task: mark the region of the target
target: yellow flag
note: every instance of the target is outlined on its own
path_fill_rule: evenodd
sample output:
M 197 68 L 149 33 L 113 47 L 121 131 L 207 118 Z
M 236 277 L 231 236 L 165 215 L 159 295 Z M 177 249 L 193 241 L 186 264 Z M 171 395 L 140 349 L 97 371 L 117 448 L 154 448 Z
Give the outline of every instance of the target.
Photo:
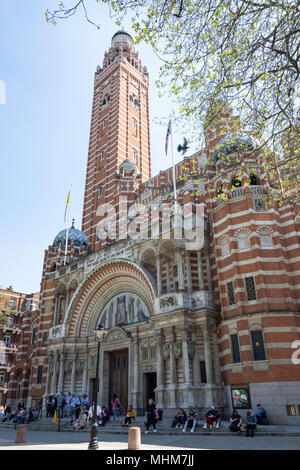
M 66 224 L 68 210 L 70 201 L 70 198 L 71 188 L 68 194 L 66 204 L 64 217 L 64 221 Z

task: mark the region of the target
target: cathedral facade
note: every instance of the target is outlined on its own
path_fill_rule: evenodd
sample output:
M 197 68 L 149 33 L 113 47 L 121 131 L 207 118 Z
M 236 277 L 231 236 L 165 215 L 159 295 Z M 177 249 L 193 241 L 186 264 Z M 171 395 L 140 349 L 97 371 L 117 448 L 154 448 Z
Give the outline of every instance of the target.
M 45 252 L 41 288 L 39 315 L 24 317 L 23 334 L 16 365 L 11 374 L 9 398 L 12 403 L 23 396 L 29 405 L 33 399 L 45 402 L 47 396 L 61 392 L 93 395 L 96 375 L 97 345 L 94 332 L 100 324 L 106 331 L 101 345 L 98 402 L 109 407 L 114 393 L 119 396 L 124 409 L 130 404 L 141 414 L 150 396 L 171 416 L 178 407 L 193 407 L 201 413 L 213 404 L 226 416 L 234 407 L 247 411 L 262 402 L 272 423 L 300 424 L 300 365 L 297 360 L 297 340 L 300 346 L 300 205 L 269 206 L 264 197 L 270 190 L 266 174 L 258 159 L 253 139 L 242 132 L 232 134 L 233 112 L 226 107 L 215 123 L 205 129 L 206 146 L 195 156 L 186 158 L 175 167 L 178 215 L 174 209 L 174 193 L 172 167 L 151 178 L 148 73 L 134 48 L 129 34 L 120 31 L 113 36 L 110 49 L 105 55 L 102 67 L 98 66 L 95 74 L 92 116 L 81 232 L 72 224 L 66 245 L 66 230 L 62 230 Z M 205 182 L 196 186 L 185 174 L 194 171 L 196 160 L 199 174 L 203 173 L 198 156 L 213 156 L 214 165 L 206 171 L 216 191 L 207 194 Z M 237 185 L 234 172 L 230 173 L 230 157 L 242 154 L 243 177 Z M 221 152 L 228 157 L 229 164 L 218 158 Z M 67 247 L 67 261 L 64 265 L 64 254 Z M 228 196 L 220 197 L 220 188 Z M 183 217 L 185 230 L 180 229 Z M 35 341 L 31 341 L 33 328 Z

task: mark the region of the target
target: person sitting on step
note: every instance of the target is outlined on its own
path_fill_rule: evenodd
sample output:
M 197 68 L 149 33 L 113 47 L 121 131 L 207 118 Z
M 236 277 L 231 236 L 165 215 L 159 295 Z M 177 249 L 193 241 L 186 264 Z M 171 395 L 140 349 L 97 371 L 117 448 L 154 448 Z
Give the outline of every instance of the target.
M 187 418 L 187 416 L 185 412 L 182 408 L 180 408 L 178 413 L 177 414 L 174 418 L 172 425 L 174 427 L 177 429 L 183 429 L 184 426 Z
M 238 432 L 240 433 L 242 429 L 242 420 L 241 416 L 237 413 L 237 410 L 233 410 L 233 412 L 230 419 L 230 424 L 229 429 L 233 432 Z
M 206 429 L 208 425 L 211 428 L 219 428 L 220 422 L 220 416 L 214 406 L 211 406 L 211 408 L 205 415 L 205 423 L 203 427 L 205 429 Z
M 126 426 L 128 427 L 133 421 L 134 423 L 135 417 L 135 411 L 132 406 L 131 404 L 128 409 L 127 414 L 122 424 L 122 426 Z
M 186 421 L 183 429 L 182 432 L 186 432 L 187 427 L 188 428 L 191 428 L 191 432 L 195 432 L 194 431 L 197 424 L 198 418 L 197 412 L 196 414 L 192 408 L 190 408 L 187 416 L 187 420 Z
M 247 422 L 245 426 L 246 432 L 246 436 L 249 437 L 249 434 L 252 438 L 254 435 L 254 431 L 256 428 L 256 423 L 255 416 L 252 415 L 250 411 L 247 412 L 247 416 L 246 418 Z

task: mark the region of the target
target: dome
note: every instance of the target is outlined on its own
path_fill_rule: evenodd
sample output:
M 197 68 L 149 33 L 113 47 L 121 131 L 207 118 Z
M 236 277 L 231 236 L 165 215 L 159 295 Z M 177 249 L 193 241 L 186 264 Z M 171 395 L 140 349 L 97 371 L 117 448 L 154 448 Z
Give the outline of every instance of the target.
M 214 164 L 222 157 L 226 157 L 231 154 L 239 152 L 253 151 L 255 147 L 255 143 L 252 137 L 248 135 L 229 134 L 219 142 L 216 147 L 214 151 L 213 158 Z
M 125 159 L 122 163 L 119 168 L 119 171 L 120 175 L 123 171 L 127 172 L 138 171 L 138 167 L 136 163 L 129 159 Z
M 69 228 L 68 241 L 68 245 L 74 244 L 74 245 L 78 247 L 83 247 L 84 245 L 87 249 L 88 247 L 88 240 L 85 234 L 79 230 L 74 228 L 74 218 L 72 224 L 72 225 L 70 229 Z M 55 238 L 53 244 L 53 246 L 58 246 L 59 242 L 60 243 L 65 246 L 66 241 L 67 229 L 64 229 L 59 232 Z
M 131 43 L 133 40 L 133 38 L 126 32 L 122 30 L 119 30 L 113 35 L 112 40 L 112 47 L 114 47 L 117 42 L 124 42 Z

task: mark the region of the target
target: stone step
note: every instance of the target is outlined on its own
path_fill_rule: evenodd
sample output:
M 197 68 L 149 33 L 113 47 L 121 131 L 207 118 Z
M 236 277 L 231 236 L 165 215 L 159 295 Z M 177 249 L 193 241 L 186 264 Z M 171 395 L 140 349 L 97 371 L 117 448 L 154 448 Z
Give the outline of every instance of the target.
M 239 434 L 230 432 L 226 426 L 216 429 L 210 429 L 196 428 L 194 435 L 205 436 L 233 436 Z M 256 434 L 260 436 L 300 436 L 300 432 L 296 431 L 292 431 L 292 426 L 290 430 L 279 430 L 260 428 L 256 429 Z M 44 431 L 58 432 L 58 423 L 48 423 L 36 422 L 28 424 L 28 430 L 37 431 Z M 107 424 L 105 427 L 99 427 L 99 437 L 102 433 L 111 434 L 128 434 L 128 428 L 117 427 L 117 423 Z M 159 435 L 176 435 L 189 436 L 190 431 L 183 433 L 179 430 L 170 429 L 170 427 L 158 427 L 156 434 Z M 61 432 L 72 432 L 89 433 L 91 428 L 86 428 L 75 431 L 73 431 L 73 427 L 69 424 L 61 425 Z M 11 423 L 0 423 L 0 428 L 14 429 L 15 425 Z M 143 435 L 145 431 L 144 426 L 141 426 Z M 150 431 L 151 435 L 154 431 Z

